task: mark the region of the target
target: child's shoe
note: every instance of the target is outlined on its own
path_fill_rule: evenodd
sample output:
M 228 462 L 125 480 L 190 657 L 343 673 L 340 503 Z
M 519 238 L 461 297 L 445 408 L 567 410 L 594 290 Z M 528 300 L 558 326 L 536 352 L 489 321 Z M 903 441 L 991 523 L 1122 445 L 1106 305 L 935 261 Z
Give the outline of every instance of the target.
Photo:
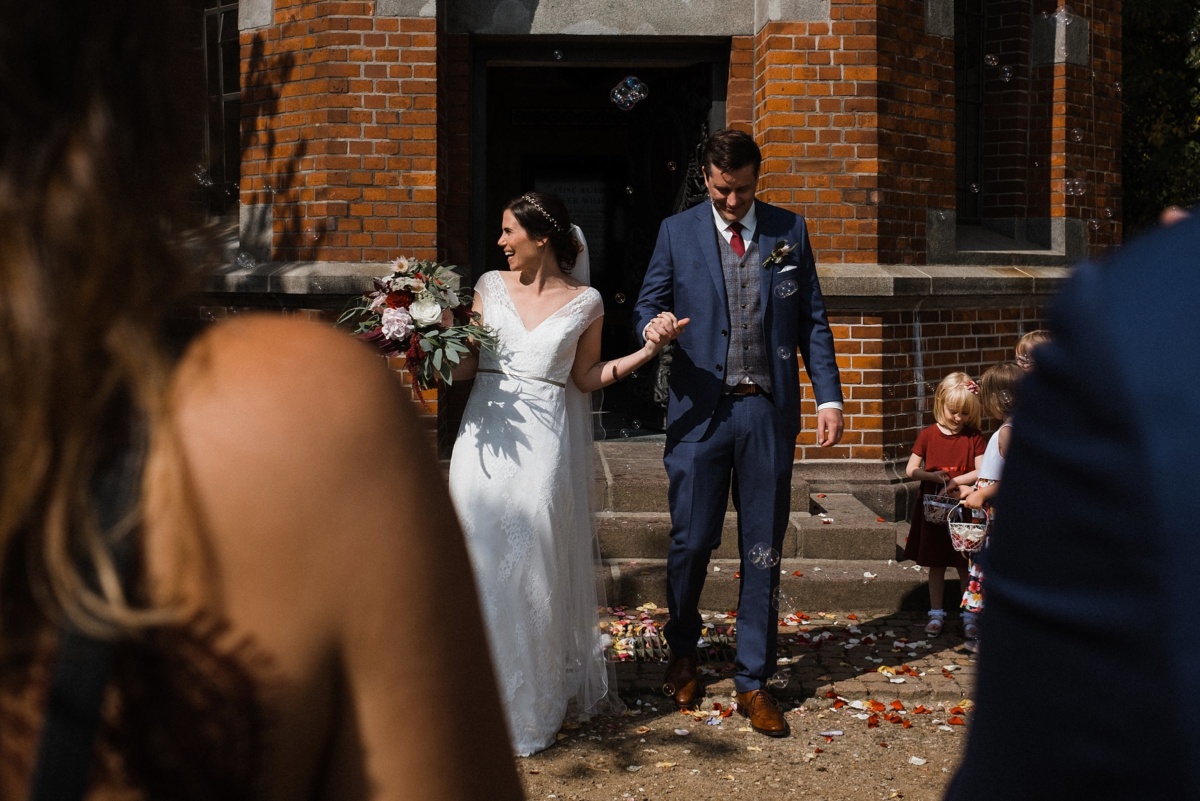
M 945 614 L 944 610 L 939 609 L 935 611 L 931 609 L 929 613 L 929 619 L 924 629 L 925 633 L 932 637 L 938 636 L 944 628 Z
M 973 612 L 963 612 L 962 617 L 964 636 L 967 641 L 977 641 L 980 633 L 978 621 L 978 614 Z

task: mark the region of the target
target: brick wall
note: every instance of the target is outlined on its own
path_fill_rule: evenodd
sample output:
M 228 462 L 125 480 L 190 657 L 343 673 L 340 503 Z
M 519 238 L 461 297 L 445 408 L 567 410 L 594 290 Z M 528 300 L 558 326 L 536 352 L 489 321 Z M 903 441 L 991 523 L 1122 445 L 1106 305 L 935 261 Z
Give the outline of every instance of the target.
M 241 199 L 244 204 L 271 204 L 271 259 L 278 260 L 388 261 L 403 252 L 423 258 L 436 258 L 437 212 L 437 38 L 434 20 L 374 17 L 374 3 L 319 0 L 275 0 L 274 25 L 241 34 L 243 86 L 243 150 Z
M 729 74 L 726 89 L 726 119 L 725 124 L 729 127 L 752 133 L 754 128 L 755 80 L 755 38 L 750 36 L 733 36 L 730 43 L 730 53 Z
M 892 264 L 925 264 L 927 259 L 926 208 L 954 208 L 955 121 L 954 40 L 927 34 L 925 29 L 924 0 L 879 0 L 876 43 L 881 77 L 879 92 L 879 133 L 880 169 L 878 262 Z
M 828 262 L 862 263 L 876 261 L 879 189 L 878 96 L 879 71 L 875 49 L 874 9 L 869 5 L 848 0 L 832 0 L 830 22 L 770 22 L 755 37 L 754 133 L 765 155 L 759 194 L 765 200 L 795 209 L 807 216 L 813 248 Z
M 1075 14 L 1089 22 L 1088 65 L 1064 64 L 1056 71 L 1053 138 L 1056 156 L 1061 151 L 1064 164 L 1062 180 L 1055 182 L 1056 186 L 1072 176 L 1083 182 L 1083 192 L 1065 198 L 1066 215 L 1087 221 L 1091 254 L 1102 253 L 1122 242 L 1120 219 L 1121 181 L 1121 105 L 1119 87 L 1121 75 L 1121 0 L 1083 0 L 1072 4 Z
M 919 430 L 933 423 L 931 402 L 939 380 L 959 369 L 978 379 L 990 365 L 1012 359 L 1016 342 L 1023 333 L 1043 327 L 1044 309 L 1039 306 L 1008 305 L 990 306 L 976 299 L 957 308 L 863 312 L 832 312 L 830 318 L 843 385 L 846 432 L 840 445 L 823 449 L 814 444 L 816 406 L 808 379 L 802 374 L 802 412 L 804 427 L 796 447 L 796 459 L 821 459 L 906 460 Z M 994 430 L 995 424 L 985 420 L 985 430 Z

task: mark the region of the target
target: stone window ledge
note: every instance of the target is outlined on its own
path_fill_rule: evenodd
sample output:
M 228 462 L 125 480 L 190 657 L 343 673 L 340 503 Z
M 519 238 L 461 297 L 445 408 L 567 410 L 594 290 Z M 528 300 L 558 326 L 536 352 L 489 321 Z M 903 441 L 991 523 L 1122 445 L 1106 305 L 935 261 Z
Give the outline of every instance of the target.
M 1072 271 L 1071 267 L 1055 266 L 1026 266 L 959 264 L 943 264 L 922 266 L 866 264 L 861 265 L 817 265 L 824 296 L 831 298 L 878 297 L 905 298 L 984 296 L 1047 296 L 1055 294 Z
M 817 266 L 823 292 L 828 297 L 892 297 L 896 298 L 1034 295 L 1053 295 L 1071 273 L 1070 267 L 946 264 L 922 266 L 867 264 L 828 264 Z M 382 275 L 388 267 L 376 263 L 314 262 L 262 262 L 252 267 L 226 266 L 208 277 L 203 290 L 210 293 L 306 296 L 355 296 L 372 289 L 372 278 Z

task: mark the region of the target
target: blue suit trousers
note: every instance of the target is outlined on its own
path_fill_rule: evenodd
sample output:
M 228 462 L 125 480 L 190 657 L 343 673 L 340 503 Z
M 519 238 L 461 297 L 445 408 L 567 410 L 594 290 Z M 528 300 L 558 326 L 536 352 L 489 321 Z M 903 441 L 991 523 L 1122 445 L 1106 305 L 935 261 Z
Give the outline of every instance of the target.
M 756 545 L 764 545 L 779 555 L 787 525 L 791 502 L 791 480 L 794 458 L 794 437 L 789 435 L 773 402 L 766 396 L 722 395 L 705 436 L 696 442 L 668 441 L 664 456 L 672 515 L 671 543 L 668 558 L 667 596 L 670 618 L 664 633 L 675 656 L 693 655 L 703 626 L 697 609 L 712 553 L 719 545 L 731 486 L 737 515 L 741 574 L 737 631 L 736 688 L 739 693 L 761 688 L 775 671 L 780 565 L 757 566 L 748 558 Z M 720 580 L 733 580 L 728 574 L 720 574 Z

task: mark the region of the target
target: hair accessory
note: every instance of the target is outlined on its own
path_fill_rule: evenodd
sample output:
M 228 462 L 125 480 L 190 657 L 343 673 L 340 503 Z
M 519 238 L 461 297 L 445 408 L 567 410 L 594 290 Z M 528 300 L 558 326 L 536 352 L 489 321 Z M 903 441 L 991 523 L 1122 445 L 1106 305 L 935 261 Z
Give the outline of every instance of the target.
M 545 209 L 529 194 L 524 194 L 521 199 L 527 202 L 540 212 L 551 224 L 555 231 L 562 231 L 566 229 L 561 227 L 557 220 L 547 213 Z
M 972 380 L 968 380 L 963 384 L 968 391 L 977 396 L 979 395 L 980 391 L 978 384 Z

